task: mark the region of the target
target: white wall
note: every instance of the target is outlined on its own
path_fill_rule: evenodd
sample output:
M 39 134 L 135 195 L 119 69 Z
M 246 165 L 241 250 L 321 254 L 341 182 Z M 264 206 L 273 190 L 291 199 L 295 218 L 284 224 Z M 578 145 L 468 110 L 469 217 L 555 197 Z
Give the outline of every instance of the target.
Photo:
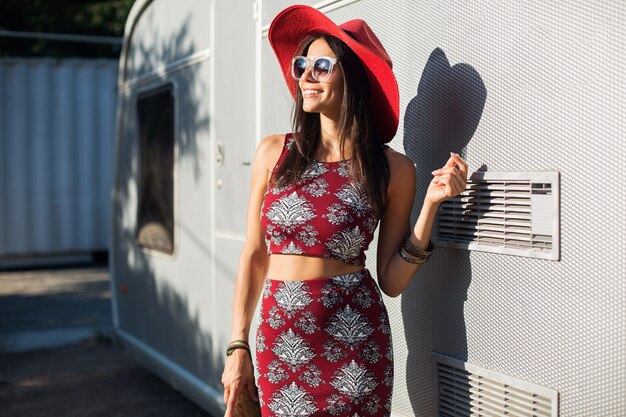
M 109 242 L 110 192 L 112 172 L 112 153 L 114 141 L 114 121 L 116 98 L 117 60 L 51 59 L 0 59 L 0 258 L 65 254 L 88 253 L 107 249 Z

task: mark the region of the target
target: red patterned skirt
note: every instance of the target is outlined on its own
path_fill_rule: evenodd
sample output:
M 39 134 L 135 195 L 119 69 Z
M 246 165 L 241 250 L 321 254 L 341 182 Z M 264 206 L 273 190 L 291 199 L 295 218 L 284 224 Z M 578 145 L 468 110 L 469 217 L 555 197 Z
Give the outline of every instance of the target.
M 290 416 L 308 417 L 312 416 L 381 417 L 390 415 L 393 378 L 393 355 L 389 321 L 379 288 L 366 269 L 359 272 L 303 281 L 284 281 L 267 279 L 261 301 L 261 311 L 256 341 L 256 364 L 259 377 L 257 382 L 263 417 Z

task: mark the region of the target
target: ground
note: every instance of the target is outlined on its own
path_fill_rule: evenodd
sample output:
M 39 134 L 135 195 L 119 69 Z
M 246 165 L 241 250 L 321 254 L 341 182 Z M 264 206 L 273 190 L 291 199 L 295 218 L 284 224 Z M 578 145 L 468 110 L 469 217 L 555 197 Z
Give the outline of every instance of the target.
M 78 416 L 83 417 L 146 417 L 169 416 L 211 417 L 153 374 L 140 366 L 126 354 L 114 345 L 102 342 L 82 343 L 77 345 L 0 355 L 0 402 L 3 416 L 24 417 Z
M 132 417 L 212 417 L 155 375 L 138 364 L 109 338 L 111 322 L 108 276 L 106 268 L 73 269 L 6 272 L 0 272 L 0 415 L 15 417 Z M 46 345 L 57 347 L 39 348 Z

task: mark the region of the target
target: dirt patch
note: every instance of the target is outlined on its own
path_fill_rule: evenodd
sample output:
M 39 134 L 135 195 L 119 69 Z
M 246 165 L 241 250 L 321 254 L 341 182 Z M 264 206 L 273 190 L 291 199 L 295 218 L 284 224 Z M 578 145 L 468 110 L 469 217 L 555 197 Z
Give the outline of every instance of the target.
M 3 415 L 15 417 L 49 417 L 53 416 L 74 417 L 158 417 L 212 417 L 169 386 L 155 375 L 144 369 L 127 354 L 115 345 L 101 341 L 65 347 L 16 353 L 5 353 L 0 355 L 0 402 Z

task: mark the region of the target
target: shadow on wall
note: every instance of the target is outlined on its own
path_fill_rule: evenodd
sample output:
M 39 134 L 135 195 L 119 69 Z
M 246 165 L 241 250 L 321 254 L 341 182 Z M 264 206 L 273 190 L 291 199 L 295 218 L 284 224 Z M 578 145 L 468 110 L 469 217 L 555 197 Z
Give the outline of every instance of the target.
M 401 304 L 408 354 L 406 381 L 412 407 L 417 415 L 436 415 L 433 373 L 431 369 L 431 352 L 435 351 L 463 360 L 467 360 L 467 340 L 463 306 L 471 280 L 471 268 L 468 251 L 438 247 L 429 263 L 424 266 L 404 293 Z M 481 118 L 487 95 L 485 86 L 479 74 L 471 65 L 463 63 L 451 66 L 443 50 L 437 47 L 431 54 L 422 73 L 416 96 L 410 102 L 405 113 L 404 128 L 404 146 L 406 154 L 416 165 L 417 184 L 416 199 L 412 220 L 416 221 L 429 184 L 432 178 L 431 171 L 443 166 L 453 151 L 464 158 L 465 148 L 473 136 Z
M 201 162 L 206 159 L 201 158 L 198 147 L 198 132 L 208 132 L 210 120 L 203 104 L 206 100 L 208 93 L 204 84 L 197 81 L 201 76 L 199 66 L 189 66 L 185 71 L 176 72 L 176 130 L 176 142 L 178 149 L 180 162 L 192 164 L 196 179 L 200 176 L 202 169 Z M 133 70 L 133 74 L 147 74 L 152 72 L 164 62 L 172 62 L 183 57 L 187 57 L 198 51 L 188 31 L 190 24 L 191 17 L 187 17 L 174 37 L 165 40 L 159 33 L 159 24 L 154 21 L 150 22 L 152 30 L 152 38 L 162 40 L 150 45 L 132 43 L 130 51 L 135 48 L 140 48 L 134 54 L 140 57 L 140 63 Z M 128 115 L 134 115 L 136 101 L 134 100 L 126 103 L 127 108 L 122 110 Z M 168 80 L 167 75 L 161 74 L 161 82 L 151 82 L 155 87 L 166 84 Z M 133 65 L 133 60 L 129 58 L 125 65 L 129 66 Z M 146 15 L 138 20 L 151 18 Z M 129 125 L 128 118 L 124 124 Z M 137 94 L 135 90 L 130 94 Z
M 132 88 L 125 95 L 121 111 L 122 128 L 118 132 L 120 142 L 116 157 L 117 164 L 113 195 L 113 224 L 111 269 L 116 272 L 113 290 L 117 292 L 119 320 L 120 328 L 134 336 L 218 391 L 222 390 L 220 380 L 223 364 L 222 359 L 214 361 L 212 336 L 200 325 L 208 319 L 200 316 L 206 312 L 191 309 L 188 295 L 193 289 L 188 287 L 185 293 L 157 275 L 164 275 L 155 266 L 155 260 L 163 257 L 150 255 L 138 245 L 135 227 L 138 219 L 135 195 L 139 195 L 140 167 L 136 146 L 132 143 L 136 137 L 136 121 L 137 91 Z M 200 66 L 191 66 L 173 74 L 176 81 L 175 98 L 176 117 L 175 140 L 178 155 L 175 166 L 192 166 L 195 178 L 206 176 L 208 156 L 199 154 L 198 141 L 207 139 L 210 121 L 205 103 L 207 92 L 201 79 Z M 148 74 L 164 62 L 172 62 L 182 56 L 189 56 L 198 51 L 188 31 L 189 16 L 177 33 L 166 40 L 159 33 L 159 23 L 152 21 L 144 24 L 154 32 L 155 39 L 162 39 L 152 49 L 141 44 L 130 47 L 141 49 L 135 53 L 139 58 L 134 74 Z M 190 250 L 189 246 L 197 246 L 192 251 L 203 253 L 206 262 L 194 269 L 199 277 L 179 276 L 180 280 L 200 282 L 209 268 L 212 254 L 201 233 L 186 226 L 185 219 L 174 219 L 180 222 L 174 243 L 177 248 L 172 261 L 181 253 Z M 191 195 L 180 195 L 174 202 L 176 212 L 183 206 L 192 202 L 183 200 Z M 164 74 L 161 79 L 149 83 L 156 88 L 170 82 Z M 134 64 L 129 58 L 126 65 Z M 151 19 L 149 14 L 142 19 Z M 171 383 L 171 378 L 163 377 Z

